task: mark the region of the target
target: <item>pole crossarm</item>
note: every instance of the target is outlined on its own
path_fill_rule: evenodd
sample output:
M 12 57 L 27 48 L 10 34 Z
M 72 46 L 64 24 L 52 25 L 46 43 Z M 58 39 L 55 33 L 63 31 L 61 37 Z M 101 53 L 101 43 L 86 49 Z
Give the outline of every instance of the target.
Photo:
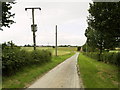
M 41 10 L 41 8 L 37 7 L 33 7 L 35 8 L 25 8 L 26 12 L 27 10 L 28 9 L 37 9 Z

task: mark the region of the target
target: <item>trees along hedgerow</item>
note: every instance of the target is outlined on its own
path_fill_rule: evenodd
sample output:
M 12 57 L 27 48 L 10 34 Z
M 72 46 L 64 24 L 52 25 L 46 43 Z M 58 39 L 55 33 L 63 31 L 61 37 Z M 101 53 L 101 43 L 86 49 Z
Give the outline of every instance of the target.
M 85 34 L 87 38 L 87 41 L 89 45 L 95 48 L 99 48 L 100 52 L 100 56 L 102 52 L 102 50 L 106 49 L 110 49 L 115 47 L 119 44 L 120 38 L 120 24 L 119 26 L 120 18 L 120 2 L 95 2 L 92 4 L 90 4 L 89 14 L 90 12 L 90 14 L 88 18 L 88 29 L 87 27 L 86 32 Z

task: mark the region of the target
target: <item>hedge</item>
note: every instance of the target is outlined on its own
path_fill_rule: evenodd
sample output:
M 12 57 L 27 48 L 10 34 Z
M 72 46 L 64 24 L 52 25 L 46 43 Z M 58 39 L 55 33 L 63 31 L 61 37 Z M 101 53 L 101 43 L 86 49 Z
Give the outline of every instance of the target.
M 120 53 L 113 53 L 109 52 L 106 52 L 102 53 L 100 58 L 102 59 L 100 60 L 106 63 L 110 63 L 118 66 L 120 65 Z M 87 56 L 97 60 L 99 60 L 99 53 L 97 52 L 86 52 L 88 53 L 83 52 L 84 55 L 88 55 Z
M 7 49 L 3 49 L 2 52 L 2 74 L 5 76 L 13 75 L 14 74 L 22 68 L 28 66 L 35 64 L 40 65 L 47 62 L 51 61 L 51 56 L 52 58 L 51 52 L 50 52 L 46 50 L 38 50 L 30 52 L 23 50 L 22 50 L 18 48 L 5 48 Z

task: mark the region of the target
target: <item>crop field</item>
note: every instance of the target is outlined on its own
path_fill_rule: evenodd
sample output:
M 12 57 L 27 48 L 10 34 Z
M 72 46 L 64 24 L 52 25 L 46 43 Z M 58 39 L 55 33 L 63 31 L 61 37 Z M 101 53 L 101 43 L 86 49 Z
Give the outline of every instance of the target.
M 115 50 L 110 50 L 109 52 L 117 53 L 120 52 L 120 48 L 115 48 Z
M 117 50 L 111 50 L 108 52 L 116 53 L 120 52 L 120 49 L 119 51 Z
M 58 47 L 58 55 L 62 55 L 69 54 L 69 53 L 77 51 L 77 47 Z M 52 52 L 52 55 L 55 55 L 55 48 L 49 47 L 36 47 L 37 50 L 48 50 Z M 20 48 L 28 51 L 32 51 L 33 49 L 33 47 L 22 47 Z

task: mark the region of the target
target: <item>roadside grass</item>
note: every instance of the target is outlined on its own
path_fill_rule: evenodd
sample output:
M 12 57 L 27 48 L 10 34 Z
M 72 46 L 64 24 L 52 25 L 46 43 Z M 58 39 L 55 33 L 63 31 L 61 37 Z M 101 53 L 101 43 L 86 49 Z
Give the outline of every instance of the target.
M 80 70 L 82 80 L 85 87 L 86 88 L 118 88 L 118 84 L 120 84 L 120 81 L 118 77 L 120 77 L 120 72 L 118 75 L 118 67 L 113 65 L 102 63 L 104 62 L 99 62 L 94 59 L 88 58 L 90 57 L 84 56 L 81 52 L 78 58 L 78 62 Z
M 37 79 L 53 68 L 65 60 L 73 55 L 75 53 L 71 53 L 66 55 L 61 55 L 57 57 L 55 56 L 53 56 L 52 61 L 41 65 L 40 66 L 36 65 L 34 65 L 26 67 L 20 71 L 16 73 L 17 74 L 9 77 L 2 77 L 3 80 L 2 85 L 3 88 L 23 88 L 27 87 L 31 84 Z

